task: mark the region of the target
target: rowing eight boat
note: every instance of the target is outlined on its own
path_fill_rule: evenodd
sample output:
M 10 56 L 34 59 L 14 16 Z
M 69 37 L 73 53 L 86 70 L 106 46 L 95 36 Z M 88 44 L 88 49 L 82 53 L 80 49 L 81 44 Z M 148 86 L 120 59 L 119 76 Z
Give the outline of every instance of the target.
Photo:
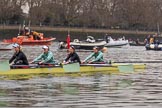
M 1 69 L 5 66 L 4 65 L 0 65 L 0 76 L 7 75 L 22 75 L 39 74 L 58 74 L 75 73 L 84 73 L 89 72 L 93 73 L 98 72 L 117 73 L 122 72 L 133 72 L 139 69 L 145 69 L 146 67 L 146 65 L 144 64 L 84 64 L 80 65 L 77 63 L 72 63 L 74 64 L 69 64 L 61 66 L 60 65 L 54 66 L 35 66 L 35 65 L 25 68 L 19 68 L 11 69 L 7 67 L 4 68 L 6 69 Z

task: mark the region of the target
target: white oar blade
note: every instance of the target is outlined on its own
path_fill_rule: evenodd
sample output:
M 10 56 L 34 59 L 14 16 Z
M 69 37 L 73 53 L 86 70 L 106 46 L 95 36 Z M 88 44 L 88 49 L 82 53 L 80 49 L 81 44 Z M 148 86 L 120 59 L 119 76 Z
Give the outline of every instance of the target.
M 127 64 L 129 65 L 120 65 L 118 66 L 119 72 L 134 72 L 134 66 L 131 64 Z
M 65 72 L 79 72 L 80 70 L 80 64 L 78 63 L 72 63 L 74 64 L 69 64 L 63 65 L 63 68 Z
M 0 71 L 5 71 L 3 72 L 8 71 L 10 70 L 10 68 L 9 61 L 0 61 Z

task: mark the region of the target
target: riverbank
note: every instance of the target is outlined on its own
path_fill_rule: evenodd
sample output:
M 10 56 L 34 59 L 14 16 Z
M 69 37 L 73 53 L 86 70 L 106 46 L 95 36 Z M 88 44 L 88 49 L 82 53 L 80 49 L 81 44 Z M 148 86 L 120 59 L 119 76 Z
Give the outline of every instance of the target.
M 136 31 L 127 30 L 111 29 L 99 29 L 83 28 L 76 28 L 60 27 L 50 27 L 43 26 L 39 27 L 30 27 L 31 30 L 46 31 L 52 31 L 67 32 L 67 31 L 74 32 L 90 32 L 99 33 L 103 33 L 118 34 L 129 34 L 144 35 L 151 34 L 155 34 L 155 32 L 144 31 L 140 31 L 136 30 Z M 0 29 L 1 30 L 6 30 L 4 29 L 11 30 L 19 30 L 19 26 L 2 26 L 1 24 Z
M 126 39 L 136 40 L 137 38 L 141 40 L 139 41 L 143 41 L 146 38 L 148 34 L 155 34 L 155 32 L 139 31 L 122 30 L 110 29 L 98 29 L 80 28 L 75 28 L 57 27 L 47 27 L 41 26 L 43 27 L 30 27 L 31 30 L 33 30 L 44 33 L 44 36 L 47 37 L 55 37 L 56 39 L 56 41 L 65 41 L 67 35 L 69 32 L 72 40 L 75 39 L 83 40 L 87 38 L 86 37 L 90 35 L 96 38 L 97 39 L 103 39 L 106 33 L 111 36 L 115 39 L 120 38 L 124 36 L 125 36 Z M 0 25 L 0 40 L 7 39 L 9 39 L 18 35 L 19 30 L 19 26 L 4 26 Z

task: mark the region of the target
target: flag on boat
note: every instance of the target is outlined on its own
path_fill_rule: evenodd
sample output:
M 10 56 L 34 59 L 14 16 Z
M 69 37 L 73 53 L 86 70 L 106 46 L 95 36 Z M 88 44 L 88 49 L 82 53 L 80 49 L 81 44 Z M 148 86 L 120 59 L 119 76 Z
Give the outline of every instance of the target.
M 67 43 L 67 47 L 69 50 L 70 46 L 70 35 L 68 33 L 66 41 Z

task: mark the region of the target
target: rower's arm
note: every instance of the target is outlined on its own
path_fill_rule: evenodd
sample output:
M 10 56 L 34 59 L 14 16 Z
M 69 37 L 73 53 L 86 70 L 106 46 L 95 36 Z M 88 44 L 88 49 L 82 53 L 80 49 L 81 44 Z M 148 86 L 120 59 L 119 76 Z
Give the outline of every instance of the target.
M 71 55 L 72 54 L 68 54 L 67 58 L 65 60 L 66 62 L 70 59 Z
M 34 62 L 38 61 L 42 58 L 43 54 L 42 54 L 40 55 L 36 58 L 32 61 Z
M 9 61 L 9 63 L 12 63 L 15 58 L 16 58 L 15 53 Z
M 86 62 L 94 56 L 94 53 L 93 53 L 87 57 L 84 61 L 85 62 Z
M 44 61 L 43 59 L 42 63 L 47 63 L 53 56 L 54 55 L 50 52 L 48 55 L 48 56 Z
M 101 53 L 93 60 L 92 61 L 92 62 L 96 62 L 102 58 L 103 57 L 103 53 Z

